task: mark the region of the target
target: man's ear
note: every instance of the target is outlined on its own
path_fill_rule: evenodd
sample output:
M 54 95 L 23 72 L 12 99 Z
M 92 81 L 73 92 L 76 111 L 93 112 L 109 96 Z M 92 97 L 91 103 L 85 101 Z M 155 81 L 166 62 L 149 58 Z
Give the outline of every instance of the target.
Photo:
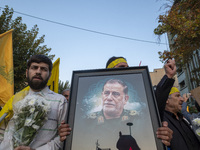
M 129 99 L 129 96 L 127 95 L 125 95 L 125 101 L 126 103 Z
M 26 79 L 28 76 L 28 69 L 26 69 Z
M 52 74 L 51 72 L 48 79 L 49 80 Z

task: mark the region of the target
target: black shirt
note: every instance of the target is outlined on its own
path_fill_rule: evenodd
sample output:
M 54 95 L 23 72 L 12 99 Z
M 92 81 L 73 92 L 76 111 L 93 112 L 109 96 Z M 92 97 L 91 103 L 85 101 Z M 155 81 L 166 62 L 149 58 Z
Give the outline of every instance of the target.
M 182 114 L 179 113 L 178 115 L 179 119 L 176 119 L 176 117 L 174 114 L 167 111 L 165 111 L 166 102 L 171 89 L 174 83 L 174 79 L 170 79 L 165 75 L 161 80 L 157 86 L 155 94 L 160 115 L 162 121 L 166 121 L 168 122 L 168 126 L 173 132 L 173 137 L 170 143 L 171 143 L 171 150 L 200 150 L 200 143 L 197 138 L 195 134 L 188 123 L 184 120 Z
M 177 114 L 179 119 L 177 119 L 175 115 L 173 113 L 166 111 L 164 113 L 164 121 L 167 121 L 168 123 L 168 127 L 173 130 L 173 137 L 171 141 L 171 150 L 200 150 L 200 143 L 195 134 L 188 123 L 183 119 L 183 115 L 180 113 Z

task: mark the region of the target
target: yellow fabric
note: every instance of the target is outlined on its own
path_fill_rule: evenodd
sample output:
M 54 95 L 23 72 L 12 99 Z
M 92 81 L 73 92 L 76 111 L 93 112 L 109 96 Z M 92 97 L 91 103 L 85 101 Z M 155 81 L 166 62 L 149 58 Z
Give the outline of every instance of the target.
M 7 114 L 6 119 L 10 120 L 10 119 L 13 115 L 13 104 L 14 104 L 20 100 L 21 100 L 27 95 L 30 88 L 28 85 L 27 87 L 22 90 L 11 97 L 8 101 L 4 106 L 0 112 L 0 118 L 4 113 L 8 113 L 8 116 Z M 60 58 L 59 58 L 53 63 L 52 74 L 49 80 L 47 85 L 51 87 L 49 88 L 53 91 L 53 88 L 52 87 L 54 87 L 54 92 L 57 92 L 58 94 L 58 86 L 59 72 L 59 68 Z
M 57 93 L 58 93 L 58 89 L 59 77 L 59 70 L 60 58 L 58 58 L 53 64 L 52 73 L 50 78 L 47 84 L 49 87 L 49 89 Z
M 189 112 L 189 106 L 187 106 L 187 112 Z
M 172 93 L 180 92 L 176 87 L 172 87 L 170 92 L 169 95 L 174 94 Z
M 7 101 L 8 101 L 10 97 L 14 95 L 14 82 L 13 65 L 13 55 L 12 38 L 12 31 L 14 30 L 10 30 L 2 34 L 0 34 L 0 106 L 4 106 Z
M 113 68 L 118 64 L 122 62 L 128 63 L 127 62 L 125 59 L 121 58 L 120 58 L 118 59 L 117 59 L 113 61 L 109 64 L 107 68 Z
M 10 120 L 12 118 L 13 114 L 13 104 L 14 104 L 20 100 L 21 100 L 27 95 L 30 88 L 28 85 L 27 87 L 22 90 L 11 97 L 8 101 L 4 106 L 0 112 L 0 116 L 1 118 L 4 113 L 8 113 L 8 114 L 5 119 L 8 120 Z M 59 58 L 53 63 L 52 74 L 49 80 L 47 85 L 51 87 L 49 88 L 53 91 L 58 93 L 59 72 L 59 68 L 60 58 Z M 3 122 L 3 120 L 0 124 L 0 126 Z M 54 91 L 53 89 L 54 86 Z
M 8 101 L 4 106 L 0 112 L 0 116 L 1 118 L 4 113 L 8 113 L 8 114 L 5 119 L 8 121 L 12 118 L 13 114 L 13 104 L 14 104 L 20 100 L 21 100 L 27 95 L 30 88 L 29 86 L 25 88 L 11 97 Z M 0 124 L 0 126 L 3 122 L 3 120 Z

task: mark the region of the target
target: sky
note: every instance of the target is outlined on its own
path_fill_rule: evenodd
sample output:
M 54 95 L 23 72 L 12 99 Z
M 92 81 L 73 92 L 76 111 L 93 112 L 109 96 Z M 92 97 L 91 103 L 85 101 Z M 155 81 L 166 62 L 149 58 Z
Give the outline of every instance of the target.
M 65 0 L 9 0 L 0 0 L 0 7 L 5 7 L 6 4 L 15 11 L 29 15 L 60 23 L 60 24 L 49 22 L 24 15 L 18 13 L 14 13 L 14 18 L 21 15 L 23 23 L 27 24 L 29 30 L 37 23 L 39 30 L 39 37 L 45 34 L 45 42 L 41 45 L 47 45 L 47 47 L 52 49 L 50 54 L 56 54 L 53 62 L 58 58 L 60 58 L 60 69 L 59 76 L 60 80 L 64 82 L 67 80 L 71 83 L 72 75 L 73 71 L 81 70 L 100 69 L 105 68 L 108 59 L 113 56 L 122 56 L 126 58 L 129 66 L 138 66 L 141 61 L 141 66 L 148 66 L 150 73 L 155 69 L 164 67 L 160 61 L 158 51 L 163 51 L 169 49 L 166 43 L 168 43 L 166 35 L 162 36 L 160 42 L 164 44 L 158 44 L 158 37 L 153 32 L 158 25 L 158 16 L 166 11 L 161 8 L 166 1 L 164 0 L 89 0 L 75 0 L 71 1 Z M 100 34 L 98 32 L 125 37 L 127 38 L 122 38 Z M 77 27 L 86 30 L 82 30 L 73 27 Z M 149 42 L 141 42 L 143 41 L 151 41 Z M 89 30 L 94 32 L 85 31 Z

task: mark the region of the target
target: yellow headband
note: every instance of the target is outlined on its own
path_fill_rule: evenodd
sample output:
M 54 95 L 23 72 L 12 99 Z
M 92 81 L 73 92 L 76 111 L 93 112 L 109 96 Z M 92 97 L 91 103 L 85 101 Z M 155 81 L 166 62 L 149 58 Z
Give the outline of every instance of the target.
M 176 87 L 172 87 L 170 92 L 169 95 L 174 94 L 172 93 L 180 92 Z
M 113 68 L 118 64 L 122 62 L 128 63 L 127 62 L 124 58 L 119 58 L 115 60 L 110 63 L 107 68 Z

